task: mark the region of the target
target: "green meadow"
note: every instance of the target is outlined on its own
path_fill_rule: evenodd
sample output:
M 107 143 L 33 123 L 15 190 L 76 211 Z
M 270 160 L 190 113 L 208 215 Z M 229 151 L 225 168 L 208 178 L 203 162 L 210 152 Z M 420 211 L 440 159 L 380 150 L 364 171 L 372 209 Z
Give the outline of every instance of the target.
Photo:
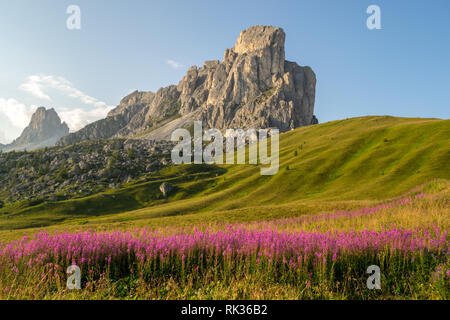
M 0 244 L 13 244 L 0 260 L 0 299 L 448 299 L 450 266 L 447 259 L 450 206 L 450 120 L 403 118 L 372 116 L 348 119 L 300 128 L 280 135 L 280 165 L 278 173 L 272 176 L 262 176 L 257 165 L 172 165 L 124 185 L 120 188 L 82 198 L 36 204 L 24 201 L 7 205 L 0 209 Z M 75 261 L 82 264 L 82 290 L 71 291 L 66 288 L 66 267 Z M 382 290 L 371 291 L 366 288 L 366 267 L 373 264 L 382 267 Z M 138 241 L 149 248 L 160 241 L 156 255 L 129 248 Z M 169 181 L 175 188 L 168 198 L 164 198 L 158 186 Z M 309 239 L 301 248 L 291 249 L 303 242 L 302 235 Z M 376 249 L 371 242 L 388 241 Z M 344 237 L 346 245 L 332 245 Z M 27 240 L 41 239 L 27 248 Z M 78 236 L 91 245 L 79 245 Z M 117 231 L 125 232 L 135 240 L 124 240 L 125 234 Z M 335 212 L 345 212 L 341 217 L 332 217 Z M 272 240 L 283 248 L 274 250 Z M 286 243 L 285 238 L 301 237 Z M 192 240 L 210 236 L 210 240 Z M 416 250 L 417 245 L 423 245 L 425 249 Z M 65 253 L 68 247 L 76 253 Z M 147 236 L 138 236 L 142 229 Z M 360 213 L 377 208 L 369 214 Z M 392 206 L 382 207 L 389 203 L 398 203 Z
M 133 181 L 119 189 L 83 198 L 56 202 L 47 202 L 34 206 L 25 202 L 8 205 L 0 210 L 0 239 L 11 239 L 40 230 L 93 230 L 126 229 L 148 226 L 186 225 L 208 222 L 237 222 L 274 219 L 344 209 L 352 209 L 376 204 L 402 195 L 408 192 L 425 188 L 433 189 L 433 180 L 450 181 L 450 120 L 370 116 L 336 121 L 295 129 L 280 136 L 280 167 L 278 173 L 272 176 L 262 176 L 258 165 L 189 165 L 171 166 L 142 180 Z M 162 196 L 158 186 L 166 180 L 175 186 L 175 192 L 167 199 Z

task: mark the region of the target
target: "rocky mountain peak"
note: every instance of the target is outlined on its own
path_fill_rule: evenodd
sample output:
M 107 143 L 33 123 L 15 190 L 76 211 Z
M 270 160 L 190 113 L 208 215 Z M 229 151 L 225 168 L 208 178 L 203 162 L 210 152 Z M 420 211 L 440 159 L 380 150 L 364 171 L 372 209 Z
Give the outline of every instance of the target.
M 251 51 L 263 50 L 267 48 L 280 48 L 280 51 L 284 51 L 285 38 L 285 34 L 282 28 L 269 26 L 265 26 L 257 25 L 250 28 L 241 32 L 239 36 L 233 49 L 237 54 L 243 54 L 253 52 Z
M 25 128 L 20 136 L 10 144 L 3 147 L 3 151 L 20 150 L 26 149 L 31 150 L 49 146 L 53 146 L 56 142 L 58 140 L 69 133 L 69 128 L 66 123 L 62 122 L 59 116 L 53 108 L 47 109 L 44 107 L 39 107 L 34 113 L 31 118 L 29 125 Z
M 84 140 L 127 137 L 167 140 L 175 129 L 180 127 L 189 128 L 194 120 L 201 120 L 205 127 L 222 129 L 235 128 L 262 128 L 275 127 L 285 131 L 298 127 L 318 123 L 313 113 L 314 109 L 316 77 L 311 68 L 299 66 L 296 62 L 285 61 L 285 32 L 281 28 L 270 26 L 253 26 L 241 32 L 234 46 L 226 50 L 222 61 L 216 60 L 207 61 L 199 68 L 195 66 L 188 69 L 185 75 L 178 84 L 159 89 L 156 93 L 136 91 L 124 98 L 116 108 L 109 113 L 107 118 L 91 124 L 79 131 L 61 139 L 57 144 L 66 145 Z
M 47 130 L 45 129 L 50 129 L 50 131 L 53 129 L 67 131 L 69 129 L 66 123 L 62 122 L 60 118 L 56 112 L 53 108 L 47 110 L 45 107 L 39 107 L 32 116 L 28 128 L 36 130 L 43 132 Z

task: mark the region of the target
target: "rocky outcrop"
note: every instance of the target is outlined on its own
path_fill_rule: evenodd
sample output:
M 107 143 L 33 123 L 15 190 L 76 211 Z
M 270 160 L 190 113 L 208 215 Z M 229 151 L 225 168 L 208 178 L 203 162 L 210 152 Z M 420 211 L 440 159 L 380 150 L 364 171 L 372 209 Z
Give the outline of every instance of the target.
M 131 181 L 145 181 L 164 167 L 170 165 L 170 154 L 174 144 L 166 141 L 119 139 L 108 139 L 106 140 L 86 141 L 66 147 L 57 147 L 35 151 L 19 151 L 12 153 L 0 153 L 0 200 L 6 200 L 10 202 L 43 199 L 53 201 L 56 194 L 60 200 L 91 195 L 109 189 L 116 189 Z
M 208 92 L 208 98 L 202 110 L 202 120 L 211 127 L 222 128 L 242 128 L 251 127 L 255 128 L 276 127 L 284 131 L 300 126 L 311 124 L 313 117 L 316 78 L 312 70 L 308 67 L 301 67 L 294 62 L 285 61 L 285 53 L 284 49 L 285 35 L 282 29 L 273 27 L 256 26 L 242 32 L 236 43 L 235 47 L 226 51 L 222 63 L 217 62 L 214 68 L 210 68 L 206 65 L 206 71 L 211 81 L 205 82 L 203 90 Z
M 90 124 L 78 131 L 70 134 L 61 138 L 56 144 L 60 146 L 69 145 L 79 142 L 89 140 L 105 139 L 110 138 L 116 134 L 119 130 L 127 124 L 127 122 L 123 115 L 115 115 L 115 116 L 104 119 L 94 122 Z
M 174 188 L 170 183 L 166 182 L 165 182 L 160 185 L 160 190 L 162 193 L 164 197 L 166 197 L 172 192 Z
M 3 146 L 2 151 L 22 150 L 26 149 L 29 150 L 33 150 L 45 147 L 53 146 L 61 138 L 69 133 L 69 129 L 66 123 L 62 122 L 55 110 L 53 108 L 46 110 L 45 107 L 39 107 L 32 116 L 30 123 L 23 131 L 21 135 L 9 145 Z
M 60 140 L 59 145 L 65 145 L 83 140 L 116 137 L 133 137 L 159 139 L 169 138 L 174 127 L 188 127 L 192 120 L 202 120 L 205 127 L 222 129 L 233 128 L 259 128 L 278 127 L 282 132 L 298 127 L 317 123 L 317 119 L 313 116 L 315 97 L 316 76 L 310 67 L 300 67 L 297 63 L 285 61 L 285 33 L 281 28 L 266 26 L 255 26 L 241 32 L 233 48 L 226 50 L 222 60 L 207 61 L 201 68 L 191 67 L 176 87 L 174 85 L 159 89 L 156 93 L 136 91 L 124 98 L 116 108 L 109 113 L 107 118 L 96 122 Z

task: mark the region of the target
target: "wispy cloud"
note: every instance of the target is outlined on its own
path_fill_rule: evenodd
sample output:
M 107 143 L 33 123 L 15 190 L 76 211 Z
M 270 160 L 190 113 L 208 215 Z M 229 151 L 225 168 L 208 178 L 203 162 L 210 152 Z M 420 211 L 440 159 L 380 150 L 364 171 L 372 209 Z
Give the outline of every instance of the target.
M 34 105 L 28 107 L 24 104 L 23 104 L 12 98 L 6 99 L 0 97 L 0 112 L 9 120 L 10 124 L 20 129 L 24 128 L 28 125 L 30 120 L 33 113 L 38 107 Z
M 165 61 L 167 62 L 166 63 L 172 67 L 174 69 L 178 69 L 182 67 L 183 67 L 183 65 L 173 60 L 169 59 Z
M 0 143 L 5 144 L 7 143 L 6 136 L 4 132 L 0 130 Z
M 26 82 L 20 85 L 19 88 L 24 91 L 38 98 L 50 101 L 52 100 L 50 96 L 45 92 L 48 89 L 53 89 L 61 92 L 65 94 L 69 97 L 78 99 L 85 104 L 94 106 L 95 107 L 107 107 L 106 103 L 90 96 L 84 93 L 78 89 L 73 86 L 71 82 L 60 76 L 46 75 L 40 74 L 42 75 L 33 75 L 28 77 Z
M 70 131 L 76 131 L 93 122 L 106 117 L 108 113 L 114 107 L 110 106 L 106 106 L 102 107 L 98 107 L 90 110 L 84 110 L 80 108 L 73 109 L 65 108 L 61 108 L 59 112 L 58 112 L 62 121 L 66 122 L 70 129 Z
M 40 99 L 47 100 L 51 100 L 50 96 L 45 93 L 44 94 L 41 78 L 40 76 L 32 76 L 28 77 L 27 82 L 24 83 L 19 86 L 20 89 Z
M 66 122 L 71 131 L 76 131 L 92 122 L 106 117 L 108 112 L 114 107 L 108 105 L 104 102 L 88 95 L 73 86 L 71 82 L 62 77 L 49 75 L 40 74 L 27 77 L 26 81 L 18 87 L 23 91 L 26 92 L 39 99 L 48 101 L 42 104 L 48 108 L 54 107 L 58 113 L 62 121 Z M 0 97 L 0 126 L 3 130 L 0 134 L 0 141 L 7 142 L 17 137 L 21 130 L 28 126 L 32 115 L 37 109 L 37 105 L 26 105 L 13 98 L 6 98 Z M 56 90 L 65 96 L 78 100 L 77 104 L 80 105 L 73 108 L 65 108 L 60 106 L 59 101 L 54 101 L 50 95 L 52 90 Z
M 13 98 L 6 99 L 4 98 L 0 98 L 0 115 L 3 115 L 5 123 L 0 120 L 0 126 L 3 127 L 9 126 L 10 129 L 6 132 L 0 131 L 0 143 L 6 143 L 17 137 L 21 130 L 22 130 L 29 124 L 32 115 L 38 107 L 35 105 L 28 106 L 20 102 Z M 72 132 L 82 128 L 90 123 L 106 117 L 108 113 L 114 106 L 103 106 L 85 110 L 81 108 L 67 108 L 55 107 L 56 110 L 62 121 L 66 123 Z
M 108 105 L 104 102 L 86 94 L 80 90 L 74 87 L 72 83 L 63 77 L 51 75 L 40 74 L 29 76 L 24 83 L 19 86 L 21 90 L 28 93 L 37 98 L 49 101 L 53 101 L 48 92 L 50 90 L 55 90 L 70 98 L 77 99 L 86 105 L 91 106 L 91 109 L 87 110 L 82 108 L 64 108 L 56 105 L 54 106 L 62 120 L 67 123 L 71 131 L 76 131 L 90 123 L 99 119 L 106 117 L 107 113 L 114 107 Z M 20 121 L 23 128 L 27 125 L 29 120 L 21 119 Z M 23 125 L 25 121 L 27 124 Z

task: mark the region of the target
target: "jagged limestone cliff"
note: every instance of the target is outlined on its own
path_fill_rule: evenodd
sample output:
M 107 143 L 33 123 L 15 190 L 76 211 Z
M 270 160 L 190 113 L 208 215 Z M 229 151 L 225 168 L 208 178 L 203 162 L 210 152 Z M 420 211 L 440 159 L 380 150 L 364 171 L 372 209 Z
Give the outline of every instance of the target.
M 84 140 L 115 137 L 136 137 L 154 139 L 169 139 L 172 131 L 178 127 L 189 127 L 193 120 L 202 120 L 205 127 L 222 129 L 231 128 L 260 128 L 275 127 L 285 131 L 301 126 L 318 123 L 313 114 L 314 109 L 316 77 L 310 67 L 301 67 L 297 63 L 285 61 L 285 33 L 281 28 L 268 26 L 254 26 L 242 32 L 233 48 L 226 50 L 222 60 L 208 61 L 201 67 L 192 66 L 177 86 L 174 85 L 159 89 L 156 93 L 135 91 L 123 99 L 117 107 L 109 113 L 107 117 L 61 139 L 58 144 L 65 145 Z
M 53 108 L 46 110 L 45 107 L 39 107 L 32 116 L 30 123 L 23 131 L 21 135 L 11 143 L 2 147 L 2 151 L 23 150 L 32 150 L 55 145 L 58 140 L 69 133 L 69 129 L 66 123 L 62 122 L 55 110 Z

